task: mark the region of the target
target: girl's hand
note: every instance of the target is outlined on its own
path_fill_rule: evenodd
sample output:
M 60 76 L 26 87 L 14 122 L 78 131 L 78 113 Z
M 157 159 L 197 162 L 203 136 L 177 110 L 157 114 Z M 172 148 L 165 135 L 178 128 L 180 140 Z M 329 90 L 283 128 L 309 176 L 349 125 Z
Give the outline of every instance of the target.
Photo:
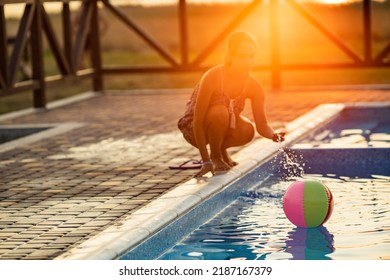
M 280 133 L 275 133 L 272 138 L 272 141 L 275 142 L 282 142 L 286 139 L 284 137 L 286 133 L 287 132 L 278 132 Z
M 200 177 L 208 173 L 209 172 L 211 172 L 214 176 L 214 168 L 212 163 L 210 162 L 204 162 L 201 167 L 200 171 L 195 174 L 194 177 Z

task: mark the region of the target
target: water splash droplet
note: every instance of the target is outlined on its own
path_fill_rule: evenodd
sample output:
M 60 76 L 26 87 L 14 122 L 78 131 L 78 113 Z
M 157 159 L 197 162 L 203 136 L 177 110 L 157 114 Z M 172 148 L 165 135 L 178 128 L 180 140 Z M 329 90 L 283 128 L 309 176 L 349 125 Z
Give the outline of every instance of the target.
M 304 168 L 305 164 L 303 161 L 303 155 L 297 153 L 290 149 L 284 148 L 283 147 L 279 149 L 280 153 L 280 157 L 276 157 L 274 161 L 279 161 L 274 163 L 279 166 L 279 171 L 281 175 L 281 179 L 284 181 L 289 181 L 293 179 L 298 177 L 299 178 L 303 177 L 305 174 Z

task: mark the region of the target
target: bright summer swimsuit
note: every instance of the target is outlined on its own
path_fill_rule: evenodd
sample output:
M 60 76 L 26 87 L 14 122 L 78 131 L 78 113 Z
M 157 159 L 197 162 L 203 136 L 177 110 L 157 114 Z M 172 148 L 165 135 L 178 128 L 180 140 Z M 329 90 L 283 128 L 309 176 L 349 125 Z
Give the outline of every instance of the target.
M 243 110 L 245 105 L 245 92 L 249 78 L 249 75 L 242 90 L 240 94 L 234 99 L 229 98 L 224 92 L 223 75 L 223 70 L 221 65 L 220 68 L 220 91 L 214 94 L 211 98 L 210 102 L 210 106 L 217 105 L 224 105 L 229 110 L 230 122 L 230 128 L 235 129 L 236 123 L 236 116 L 239 116 Z M 192 145 L 196 147 L 193 131 L 193 118 L 195 106 L 197 95 L 199 88 L 199 83 L 195 88 L 192 94 L 191 98 L 187 103 L 185 113 L 183 117 L 179 119 L 178 123 L 178 127 L 181 131 L 185 139 Z

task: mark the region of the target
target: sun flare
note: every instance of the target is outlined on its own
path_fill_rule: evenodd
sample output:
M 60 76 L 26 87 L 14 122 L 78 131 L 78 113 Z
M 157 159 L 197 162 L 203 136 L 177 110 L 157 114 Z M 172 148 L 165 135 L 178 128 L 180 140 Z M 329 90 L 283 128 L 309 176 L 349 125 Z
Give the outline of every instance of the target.
M 317 0 L 317 2 L 325 4 L 334 5 L 343 4 L 347 4 L 353 1 L 349 0 Z

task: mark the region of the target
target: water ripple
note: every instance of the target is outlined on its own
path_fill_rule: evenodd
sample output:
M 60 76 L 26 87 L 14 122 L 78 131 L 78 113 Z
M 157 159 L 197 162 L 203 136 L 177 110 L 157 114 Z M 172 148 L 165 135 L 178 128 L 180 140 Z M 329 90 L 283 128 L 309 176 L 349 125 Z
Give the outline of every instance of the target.
M 374 176 L 370 178 L 339 178 L 332 175 L 306 174 L 304 178 L 311 178 L 323 181 L 330 189 L 334 198 L 334 208 L 332 216 L 325 226 L 312 229 L 297 228 L 290 223 L 285 216 L 282 207 L 282 199 L 285 191 L 294 179 L 281 180 L 272 176 L 254 189 L 246 192 L 230 206 L 220 213 L 209 222 L 203 225 L 165 255 L 162 259 L 311 259 L 378 259 L 385 258 L 390 250 L 390 217 L 389 188 L 390 176 Z

